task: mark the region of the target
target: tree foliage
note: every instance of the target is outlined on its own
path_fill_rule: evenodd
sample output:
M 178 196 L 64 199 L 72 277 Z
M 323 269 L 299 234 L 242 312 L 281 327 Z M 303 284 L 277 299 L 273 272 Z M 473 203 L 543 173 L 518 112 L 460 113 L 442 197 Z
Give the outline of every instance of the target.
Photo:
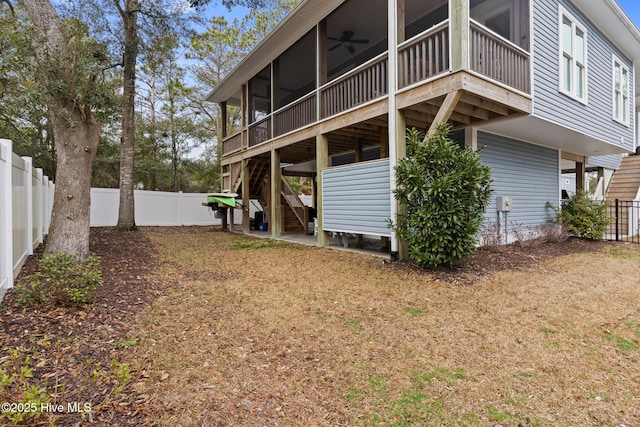
M 481 164 L 478 153 L 469 147 L 462 148 L 456 143 L 447 137 L 448 129 L 447 125 L 440 125 L 435 135 L 423 144 L 421 133 L 414 129 L 407 133 L 407 157 L 399 161 L 395 170 L 398 188 L 393 192 L 401 207 L 396 223 L 391 224 L 398 237 L 408 243 L 410 258 L 419 265 L 426 267 L 449 265 L 473 252 L 476 246 L 477 236 L 483 221 L 483 214 L 491 192 L 490 168 Z

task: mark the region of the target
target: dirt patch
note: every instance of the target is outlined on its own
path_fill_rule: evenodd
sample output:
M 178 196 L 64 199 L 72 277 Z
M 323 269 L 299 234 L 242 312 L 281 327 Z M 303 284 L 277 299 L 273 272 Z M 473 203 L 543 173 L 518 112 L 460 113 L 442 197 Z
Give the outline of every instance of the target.
M 378 258 L 338 251 L 292 245 L 275 245 L 208 227 L 143 227 L 139 232 L 123 233 L 111 228 L 91 229 L 91 248 L 102 260 L 103 281 L 96 303 L 81 309 L 26 309 L 18 305 L 11 291 L 1 306 L 0 333 L 2 355 L 21 347 L 21 357 L 31 356 L 32 377 L 28 382 L 46 389 L 54 403 L 89 402 L 91 413 L 45 413 L 40 421 L 71 425 L 271 425 L 462 425 L 640 425 L 640 375 L 638 346 L 640 338 L 640 287 L 636 277 L 640 254 L 638 246 L 579 240 L 524 248 L 513 245 L 496 252 L 480 251 L 453 269 L 421 270 L 407 263 L 385 264 Z M 24 280 L 36 269 L 39 252 L 24 267 L 19 280 Z M 11 389 L 13 402 L 25 391 Z
M 0 332 L 1 354 L 10 355 L 1 360 L 18 370 L 24 366 L 33 369 L 32 377 L 24 379 L 22 384 L 6 388 L 2 395 L 5 400 L 16 403 L 23 399 L 26 385 L 41 387 L 51 400 L 51 406 L 47 406 L 39 422 L 57 422 L 60 426 L 81 424 L 102 425 L 144 425 L 148 403 L 145 396 L 135 392 L 134 385 L 143 373 L 126 371 L 137 331 L 131 329 L 133 319 L 167 288 L 164 284 L 154 279 L 151 274 L 158 261 L 153 245 L 142 232 L 122 232 L 108 228 L 91 229 L 90 250 L 101 258 L 103 284 L 98 287 L 96 303 L 80 308 L 26 308 L 17 304 L 14 292 L 9 291 L 1 305 Z M 27 260 L 16 283 L 25 282 L 38 268 L 38 261 L 42 255 L 43 246 L 39 246 L 34 255 Z M 0 423 L 8 422 L 0 415 Z M 25 364 L 27 356 L 31 361 Z

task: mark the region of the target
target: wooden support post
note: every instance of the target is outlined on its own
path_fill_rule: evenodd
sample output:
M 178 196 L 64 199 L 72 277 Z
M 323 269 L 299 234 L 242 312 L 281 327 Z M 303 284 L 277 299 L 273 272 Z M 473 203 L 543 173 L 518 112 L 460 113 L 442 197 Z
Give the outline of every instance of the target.
M 389 133 L 388 135 L 389 130 L 388 128 L 380 127 L 379 131 L 380 147 L 380 159 L 389 158 Z M 390 241 L 389 237 L 381 237 L 381 243 L 380 241 L 381 251 L 389 250 L 390 246 Z
M 221 121 L 221 133 L 222 139 L 226 138 L 228 136 L 227 121 L 228 121 L 227 116 L 227 102 L 222 102 L 220 103 Z
M 328 233 L 323 231 L 323 215 L 322 208 L 323 210 L 322 201 L 323 190 L 322 177 L 322 170 L 328 167 L 329 156 L 328 153 L 328 139 L 326 135 L 321 134 L 316 136 L 316 162 L 317 178 L 316 176 L 317 184 L 317 220 L 318 226 L 317 245 L 323 247 L 328 245 L 329 241 L 329 237 Z
M 381 159 L 388 158 L 389 156 L 389 129 L 381 126 L 379 130 L 380 150 L 380 157 Z
M 424 139 L 425 144 L 429 139 L 429 138 L 435 134 L 438 125 L 442 123 L 446 123 L 450 117 L 459 101 L 462 95 L 462 90 L 457 91 L 448 93 L 436 116 L 429 129 Z
M 243 159 L 241 164 L 242 194 L 242 203 L 244 207 L 242 213 L 242 229 L 244 234 L 250 234 L 250 211 L 249 207 L 250 203 L 250 195 L 249 197 L 250 190 L 249 186 L 250 178 L 248 164 L 249 159 Z
M 271 229 L 272 238 L 276 239 L 281 237 L 282 225 L 282 207 L 280 202 L 281 194 L 281 180 L 282 178 L 280 164 L 280 152 L 276 149 L 271 149 L 271 172 L 270 177 L 271 181 L 270 204 L 270 213 L 269 226 Z
M 229 227 L 231 232 L 234 232 L 235 230 L 235 208 L 231 208 L 231 207 L 227 210 L 229 210 L 230 223 Z
M 324 19 L 317 24 L 316 31 L 316 90 L 316 120 L 321 120 L 323 116 L 323 106 L 321 94 L 319 88 L 327 82 L 328 76 L 327 56 L 328 52 L 327 41 L 327 23 L 326 19 Z
M 355 163 L 358 163 L 362 161 L 362 156 L 363 152 L 362 145 L 362 140 L 361 138 L 357 138 L 354 146 L 355 158 Z
M 450 34 L 452 34 L 451 41 L 451 66 L 453 72 L 463 70 L 469 69 L 469 34 L 470 0 L 451 0 Z
M 397 44 L 401 44 L 406 40 L 405 21 L 405 10 L 406 12 L 405 0 L 397 0 Z
M 581 190 L 585 190 L 585 164 L 584 160 L 580 162 L 576 160 L 575 166 L 576 164 L 576 194 Z
M 395 151 L 397 160 L 403 159 L 406 155 L 406 116 L 403 110 L 396 110 L 396 122 Z M 406 241 L 400 240 L 398 242 L 398 260 L 404 260 L 408 259 L 408 246 Z M 396 201 L 397 205 L 397 212 L 401 214 L 402 210 L 400 204 Z

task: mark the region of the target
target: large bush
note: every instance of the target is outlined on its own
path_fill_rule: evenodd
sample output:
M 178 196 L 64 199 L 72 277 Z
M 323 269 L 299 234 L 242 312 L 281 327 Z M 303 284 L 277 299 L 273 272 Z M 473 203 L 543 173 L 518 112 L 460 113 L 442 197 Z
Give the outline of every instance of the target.
M 441 125 L 434 136 L 424 143 L 422 133 L 414 129 L 407 133 L 407 157 L 399 161 L 396 170 L 397 189 L 393 192 L 401 207 L 396 223 L 391 224 L 398 237 L 408 243 L 410 258 L 419 265 L 426 267 L 436 267 L 442 265 L 448 265 L 472 253 L 476 247 L 477 236 L 483 221 L 483 215 L 490 196 L 491 171 L 489 167 L 482 165 L 477 151 L 469 147 L 462 148 L 448 137 L 449 126 Z
M 554 211 L 561 226 L 570 233 L 579 237 L 590 239 L 601 239 L 606 231 L 609 224 L 609 220 L 605 203 L 600 201 L 596 201 L 589 199 L 583 191 L 579 190 L 576 195 L 571 196 L 563 205 L 561 209 L 559 209 L 549 203 L 548 204 Z

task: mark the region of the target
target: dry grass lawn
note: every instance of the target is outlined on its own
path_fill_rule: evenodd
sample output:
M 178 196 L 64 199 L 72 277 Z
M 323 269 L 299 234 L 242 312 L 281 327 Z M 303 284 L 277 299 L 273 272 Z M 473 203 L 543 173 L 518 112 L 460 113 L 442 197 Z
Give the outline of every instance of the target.
M 138 388 L 153 397 L 160 408 L 154 415 L 162 426 L 308 426 L 640 426 L 640 247 L 618 246 L 598 252 L 556 258 L 523 271 L 503 271 L 469 284 L 451 284 L 434 280 L 429 273 L 385 265 L 378 258 L 332 250 L 297 246 L 225 233 L 162 234 L 150 232 L 149 236 L 161 254 L 156 277 L 173 285 L 138 319 L 137 371 L 145 374 Z

